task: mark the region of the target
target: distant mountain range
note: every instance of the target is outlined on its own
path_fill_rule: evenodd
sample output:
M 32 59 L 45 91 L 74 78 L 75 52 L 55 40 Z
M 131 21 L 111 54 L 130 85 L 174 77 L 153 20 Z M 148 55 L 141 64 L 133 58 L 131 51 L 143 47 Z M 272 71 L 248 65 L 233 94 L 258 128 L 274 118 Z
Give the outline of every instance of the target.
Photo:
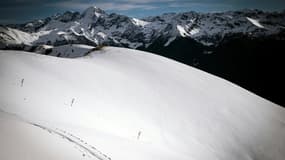
M 249 90 L 274 102 L 285 106 L 285 99 L 282 93 L 285 89 L 283 74 L 284 72 L 283 58 L 283 53 L 285 49 L 285 12 L 266 12 L 258 10 L 248 10 L 232 11 L 216 13 L 199 13 L 195 12 L 175 13 L 169 13 L 158 16 L 149 17 L 138 19 L 113 13 L 109 14 L 97 7 L 90 7 L 82 13 L 76 12 L 67 12 L 43 19 L 21 24 L 8 25 L 0 27 L 0 49 L 16 49 L 20 50 L 33 51 L 40 46 L 45 45 L 58 46 L 68 44 L 86 44 L 94 46 L 117 46 L 149 51 L 196 67 L 229 80 Z
M 277 35 L 284 31 L 285 27 L 285 20 L 284 22 L 285 13 L 269 13 L 256 10 L 247 10 L 218 13 L 198 13 L 194 12 L 178 13 L 169 13 L 158 16 L 140 19 L 132 18 L 126 16 L 113 13 L 109 14 L 97 7 L 90 7 L 81 14 L 78 12 L 67 12 L 43 19 L 30 22 L 24 24 L 12 25 L 7 25 L 8 28 L 1 28 L 2 32 L 1 37 L 7 36 L 11 38 L 8 42 L 12 43 L 19 43 L 37 45 L 44 44 L 59 45 L 71 43 L 87 43 L 95 45 L 111 45 L 122 46 L 130 48 L 147 48 L 158 41 L 166 47 L 176 40 L 183 38 L 190 38 L 202 46 L 216 46 L 225 41 L 226 37 L 238 34 L 254 38 L 273 36 Z M 10 28 L 17 29 L 27 33 L 32 38 L 26 39 L 12 35 L 8 32 L 19 32 Z M 3 38 L 4 43 L 9 44 Z

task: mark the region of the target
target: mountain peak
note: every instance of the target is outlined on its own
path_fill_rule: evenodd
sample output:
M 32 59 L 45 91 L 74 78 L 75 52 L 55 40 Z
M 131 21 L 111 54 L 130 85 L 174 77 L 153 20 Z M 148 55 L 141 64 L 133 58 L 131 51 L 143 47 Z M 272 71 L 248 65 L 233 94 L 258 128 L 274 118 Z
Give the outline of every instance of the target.
M 95 6 L 92 6 L 88 8 L 83 12 L 82 16 L 85 17 L 94 17 L 94 16 L 98 17 L 102 14 L 106 14 L 107 13 L 103 10 Z

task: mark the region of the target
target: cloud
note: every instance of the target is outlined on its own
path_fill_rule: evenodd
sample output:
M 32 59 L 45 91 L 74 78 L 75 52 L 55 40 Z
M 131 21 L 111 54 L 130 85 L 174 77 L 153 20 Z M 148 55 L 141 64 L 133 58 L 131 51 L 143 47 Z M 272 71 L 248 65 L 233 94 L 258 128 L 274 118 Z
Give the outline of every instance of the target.
M 106 1 L 88 2 L 70 1 L 60 1 L 62 2 L 57 2 L 48 4 L 45 6 L 49 6 L 60 7 L 70 9 L 83 10 L 91 6 L 95 6 L 94 5 L 104 10 L 119 11 L 124 11 L 136 9 L 144 9 L 149 10 L 157 8 L 157 7 L 150 4 L 140 3 L 123 3 L 121 0 L 120 3 L 115 1 L 111 2 Z

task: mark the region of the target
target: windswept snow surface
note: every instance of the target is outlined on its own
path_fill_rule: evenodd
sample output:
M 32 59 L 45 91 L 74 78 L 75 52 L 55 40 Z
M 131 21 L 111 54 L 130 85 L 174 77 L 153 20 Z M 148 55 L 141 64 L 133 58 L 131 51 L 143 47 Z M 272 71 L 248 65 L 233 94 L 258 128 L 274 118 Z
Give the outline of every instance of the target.
M 172 60 L 155 55 L 139 51 L 112 47 L 106 47 L 99 51 L 95 51 L 85 57 L 72 59 L 54 57 L 19 51 L 0 51 L 0 109 L 6 112 L 0 114 L 0 158 L 5 160 L 24 159 L 34 160 L 43 159 L 99 159 L 126 160 L 130 159 L 143 160 L 240 160 L 249 160 L 253 159 L 264 160 L 285 160 L 285 110 L 280 107 L 229 82 Z

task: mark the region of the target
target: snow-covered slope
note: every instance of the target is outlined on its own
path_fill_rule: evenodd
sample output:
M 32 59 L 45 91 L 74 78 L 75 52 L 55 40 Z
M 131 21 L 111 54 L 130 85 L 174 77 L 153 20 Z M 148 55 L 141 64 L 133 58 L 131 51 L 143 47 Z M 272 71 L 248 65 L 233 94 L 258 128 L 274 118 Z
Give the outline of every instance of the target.
M 104 159 L 123 160 L 130 159 L 145 160 L 149 159 L 184 160 L 230 160 L 251 159 L 266 160 L 270 159 L 281 160 L 285 159 L 285 113 L 284 109 L 229 82 L 180 63 L 155 55 L 143 52 L 120 48 L 106 47 L 101 50 L 95 51 L 84 57 L 71 59 L 53 57 L 20 51 L 0 51 L 0 109 L 8 113 L 0 113 L 0 159 L 74 159 Z
M 22 46 L 29 46 L 34 45 L 34 42 L 38 40 L 41 37 L 48 35 L 50 35 L 50 31 L 41 31 L 34 33 L 30 33 L 24 32 L 20 30 L 12 28 L 1 26 L 0 27 L 0 49 L 2 49 L 6 47 L 10 48 Z
M 15 29 L 14 29 L 7 27 L 0 26 L 0 44 L 0 48 L 2 48 L 6 45 L 15 44 L 20 44 L 24 42 L 25 44 L 29 44 L 29 45 L 39 37 L 36 36 L 31 34 Z
M 71 160 L 79 160 L 85 157 L 97 159 L 91 154 L 87 150 L 80 146 L 80 143 L 76 141 L 76 138 L 73 143 L 71 138 L 57 130 L 53 131 L 46 128 L 42 128 L 34 124 L 21 120 L 14 116 L 0 111 L 0 129 L 1 127 L 0 135 L 0 139 L 1 143 L 0 148 L 0 160 L 16 160 L 20 159 L 27 160 L 51 160 L 49 159 L 57 160 L 61 159 L 62 160 L 66 159 Z

